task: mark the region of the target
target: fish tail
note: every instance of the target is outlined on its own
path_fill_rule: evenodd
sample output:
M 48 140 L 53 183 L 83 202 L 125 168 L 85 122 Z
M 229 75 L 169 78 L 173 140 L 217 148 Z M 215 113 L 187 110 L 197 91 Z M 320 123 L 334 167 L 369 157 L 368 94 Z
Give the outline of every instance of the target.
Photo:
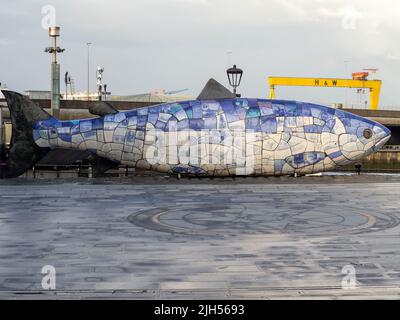
M 10 147 L 5 165 L 0 168 L 0 178 L 11 178 L 19 176 L 31 168 L 50 151 L 50 148 L 38 146 L 35 142 L 33 129 L 37 121 L 41 121 L 53 119 L 58 121 L 36 104 L 26 97 L 16 92 L 5 90 L 1 90 L 6 100 L 10 113 L 12 125 L 12 135 Z

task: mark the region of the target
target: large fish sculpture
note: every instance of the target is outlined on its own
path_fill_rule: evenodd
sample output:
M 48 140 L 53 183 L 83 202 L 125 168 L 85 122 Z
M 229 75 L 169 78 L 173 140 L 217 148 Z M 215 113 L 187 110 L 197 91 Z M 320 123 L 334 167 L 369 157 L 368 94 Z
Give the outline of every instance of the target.
M 1 176 L 5 178 L 18 176 L 28 170 L 50 150 L 57 148 L 69 148 L 89 151 L 96 155 L 123 165 L 161 172 L 215 176 L 250 175 L 275 175 L 308 174 L 331 170 L 339 166 L 350 164 L 358 161 L 379 149 L 390 137 L 390 131 L 379 123 L 341 110 L 315 104 L 293 101 L 238 98 L 234 97 L 211 99 L 204 94 L 198 100 L 172 103 L 165 103 L 124 112 L 113 112 L 104 116 L 87 119 L 62 121 L 51 116 L 27 98 L 13 91 L 3 91 L 10 110 L 13 127 L 11 146 L 7 165 L 1 169 Z

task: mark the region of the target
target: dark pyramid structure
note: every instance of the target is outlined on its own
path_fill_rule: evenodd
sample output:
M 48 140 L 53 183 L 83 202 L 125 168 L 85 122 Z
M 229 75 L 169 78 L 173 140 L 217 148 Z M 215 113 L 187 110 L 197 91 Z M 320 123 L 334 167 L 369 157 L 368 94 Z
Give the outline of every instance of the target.
M 106 102 L 102 101 L 98 101 L 93 104 L 93 105 L 89 107 L 89 112 L 94 115 L 103 116 L 110 114 L 114 114 L 118 112 L 112 105 Z
M 235 94 L 234 94 L 214 79 L 212 78 L 208 80 L 208 81 L 203 89 L 197 99 L 201 100 L 214 99 L 223 99 L 236 98 Z

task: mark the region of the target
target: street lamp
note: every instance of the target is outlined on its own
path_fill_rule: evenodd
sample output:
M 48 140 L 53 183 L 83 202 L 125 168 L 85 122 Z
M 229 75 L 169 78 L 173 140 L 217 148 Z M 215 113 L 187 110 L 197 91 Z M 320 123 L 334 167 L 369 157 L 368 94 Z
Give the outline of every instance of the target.
M 51 75 L 51 113 L 54 117 L 58 117 L 59 113 L 60 105 L 60 66 L 57 61 L 57 53 L 61 53 L 66 50 L 57 46 L 57 39 L 60 35 L 60 27 L 55 26 L 53 27 L 49 27 L 49 35 L 52 40 L 52 46 L 45 48 L 45 52 L 52 54 Z
M 240 97 L 240 94 L 236 94 L 236 89 L 240 84 L 243 72 L 241 69 L 236 67 L 236 65 L 235 65 L 231 68 L 227 69 L 227 74 L 230 86 L 233 87 L 233 92 L 236 96 Z
M 98 100 L 100 101 L 102 100 L 103 84 L 102 79 L 103 81 L 103 76 L 104 68 L 99 66 L 98 65 L 96 73 L 97 79 L 98 96 Z
M 89 79 L 90 73 L 90 45 L 93 43 L 88 42 L 87 44 L 86 42 L 87 48 L 87 99 L 89 102 L 90 92 L 90 83 Z
M 73 100 L 72 84 L 73 80 L 69 74 L 69 72 L 66 72 L 64 77 L 64 81 L 66 90 L 65 93 L 65 100 L 68 100 L 67 95 L 68 97 L 68 85 L 70 85 L 71 93 L 71 97 Z

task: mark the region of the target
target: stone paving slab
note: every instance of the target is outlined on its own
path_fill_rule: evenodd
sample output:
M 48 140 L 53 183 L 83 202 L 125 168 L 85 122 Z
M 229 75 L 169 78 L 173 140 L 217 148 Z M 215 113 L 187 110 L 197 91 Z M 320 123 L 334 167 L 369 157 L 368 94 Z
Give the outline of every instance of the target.
M 192 179 L 173 180 L 161 176 L 129 178 L 32 180 L 22 179 L 4 180 L 0 182 L 0 298 L 38 298 L 42 299 L 99 298 L 147 299 L 202 298 L 228 299 L 233 298 L 334 298 L 383 298 L 398 299 L 400 295 L 400 177 L 395 175 L 338 176 L 271 179 L 248 178 L 227 180 L 201 180 L 198 184 Z M 42 275 L 41 270 L 44 265 L 53 265 L 56 270 L 56 291 L 46 291 L 41 288 Z M 340 287 L 343 279 L 342 268 L 351 264 L 356 270 L 356 288 L 345 290 Z

